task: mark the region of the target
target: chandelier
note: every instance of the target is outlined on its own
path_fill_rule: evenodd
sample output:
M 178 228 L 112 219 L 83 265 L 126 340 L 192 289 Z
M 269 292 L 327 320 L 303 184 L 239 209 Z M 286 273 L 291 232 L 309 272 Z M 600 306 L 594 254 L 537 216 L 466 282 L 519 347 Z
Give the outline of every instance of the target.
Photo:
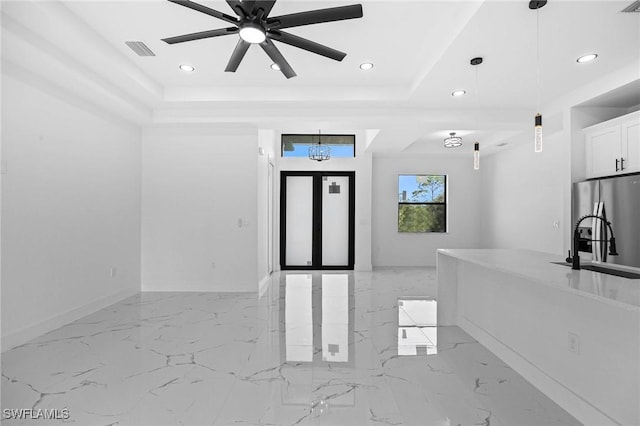
M 462 145 L 462 139 L 461 137 L 455 136 L 456 132 L 451 132 L 449 137 L 444 139 L 444 146 L 447 148 L 458 147 Z
M 331 159 L 330 158 L 330 147 L 326 145 L 322 145 L 321 140 L 320 130 L 319 129 L 318 138 L 318 143 L 310 146 L 308 153 L 309 159 L 314 160 L 319 162 Z

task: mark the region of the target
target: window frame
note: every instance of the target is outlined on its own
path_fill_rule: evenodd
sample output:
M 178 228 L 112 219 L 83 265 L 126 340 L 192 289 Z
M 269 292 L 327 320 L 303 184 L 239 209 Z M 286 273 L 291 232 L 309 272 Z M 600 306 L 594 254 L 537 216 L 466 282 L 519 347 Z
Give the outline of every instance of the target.
M 443 178 L 443 202 L 401 202 L 398 196 L 397 205 L 397 233 L 408 234 L 423 234 L 427 233 L 442 234 L 448 233 L 448 176 L 445 174 L 430 174 L 400 173 L 397 176 L 397 189 L 399 195 L 400 187 L 400 180 L 401 176 L 438 176 Z M 443 206 L 444 210 L 444 217 L 443 230 L 441 231 L 426 230 L 420 231 L 404 231 L 400 230 L 400 205 L 432 205 Z
M 297 157 L 293 156 L 285 156 L 284 153 L 285 152 L 284 148 L 285 142 L 284 140 L 286 136 L 308 136 L 312 137 L 312 144 L 313 142 L 314 137 L 320 136 L 321 138 L 328 137 L 351 137 L 353 140 L 353 157 L 350 156 L 346 157 L 334 157 L 337 158 L 344 158 L 348 159 L 352 158 L 356 158 L 356 134 L 321 134 L 295 133 L 281 133 L 280 154 L 280 158 L 307 158 L 302 156 Z

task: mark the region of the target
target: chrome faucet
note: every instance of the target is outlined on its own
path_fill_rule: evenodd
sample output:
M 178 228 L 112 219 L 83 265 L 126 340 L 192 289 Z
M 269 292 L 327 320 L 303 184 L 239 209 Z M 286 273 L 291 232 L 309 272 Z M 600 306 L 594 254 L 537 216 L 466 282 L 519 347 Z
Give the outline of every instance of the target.
M 614 256 L 618 255 L 613 230 L 610 222 L 605 219 L 604 217 L 596 215 L 585 215 L 580 218 L 576 223 L 573 236 L 573 257 L 569 256 L 566 260 L 572 263 L 572 269 L 576 270 L 580 270 L 580 261 L 578 249 L 579 241 L 579 226 L 584 219 L 591 218 L 601 220 L 607 225 L 611 233 L 611 237 L 609 240 L 609 255 Z M 605 242 L 608 240 L 592 240 L 590 241 L 596 241 Z

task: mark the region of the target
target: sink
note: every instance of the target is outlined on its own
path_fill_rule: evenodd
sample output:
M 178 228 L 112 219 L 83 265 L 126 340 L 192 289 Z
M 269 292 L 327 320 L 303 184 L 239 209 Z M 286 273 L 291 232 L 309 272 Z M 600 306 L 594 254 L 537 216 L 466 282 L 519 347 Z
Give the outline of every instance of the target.
M 612 275 L 629 279 L 640 279 L 640 273 L 633 272 L 621 270 L 606 268 L 601 266 L 589 264 L 581 265 L 581 269 L 597 272 L 605 274 Z M 571 267 L 572 265 L 565 262 L 552 262 L 550 263 Z

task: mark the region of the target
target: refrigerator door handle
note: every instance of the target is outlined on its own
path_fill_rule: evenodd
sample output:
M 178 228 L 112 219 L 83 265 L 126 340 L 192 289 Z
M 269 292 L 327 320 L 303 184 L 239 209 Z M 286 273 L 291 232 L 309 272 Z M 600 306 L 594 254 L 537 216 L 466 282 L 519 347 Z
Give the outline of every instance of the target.
M 603 255 L 602 232 L 602 228 L 603 222 L 599 219 L 592 218 L 592 260 L 603 262 L 607 260 Z M 597 216 L 603 216 L 604 210 L 604 206 L 603 202 L 595 202 L 594 207 L 593 214 Z
M 598 261 L 600 260 L 600 256 L 599 243 L 597 240 L 599 239 L 599 230 L 597 226 L 598 225 L 598 221 L 592 218 L 591 229 L 591 235 L 592 243 L 591 241 L 592 249 L 592 259 Z M 598 202 L 595 202 L 593 208 L 592 215 L 598 215 Z

